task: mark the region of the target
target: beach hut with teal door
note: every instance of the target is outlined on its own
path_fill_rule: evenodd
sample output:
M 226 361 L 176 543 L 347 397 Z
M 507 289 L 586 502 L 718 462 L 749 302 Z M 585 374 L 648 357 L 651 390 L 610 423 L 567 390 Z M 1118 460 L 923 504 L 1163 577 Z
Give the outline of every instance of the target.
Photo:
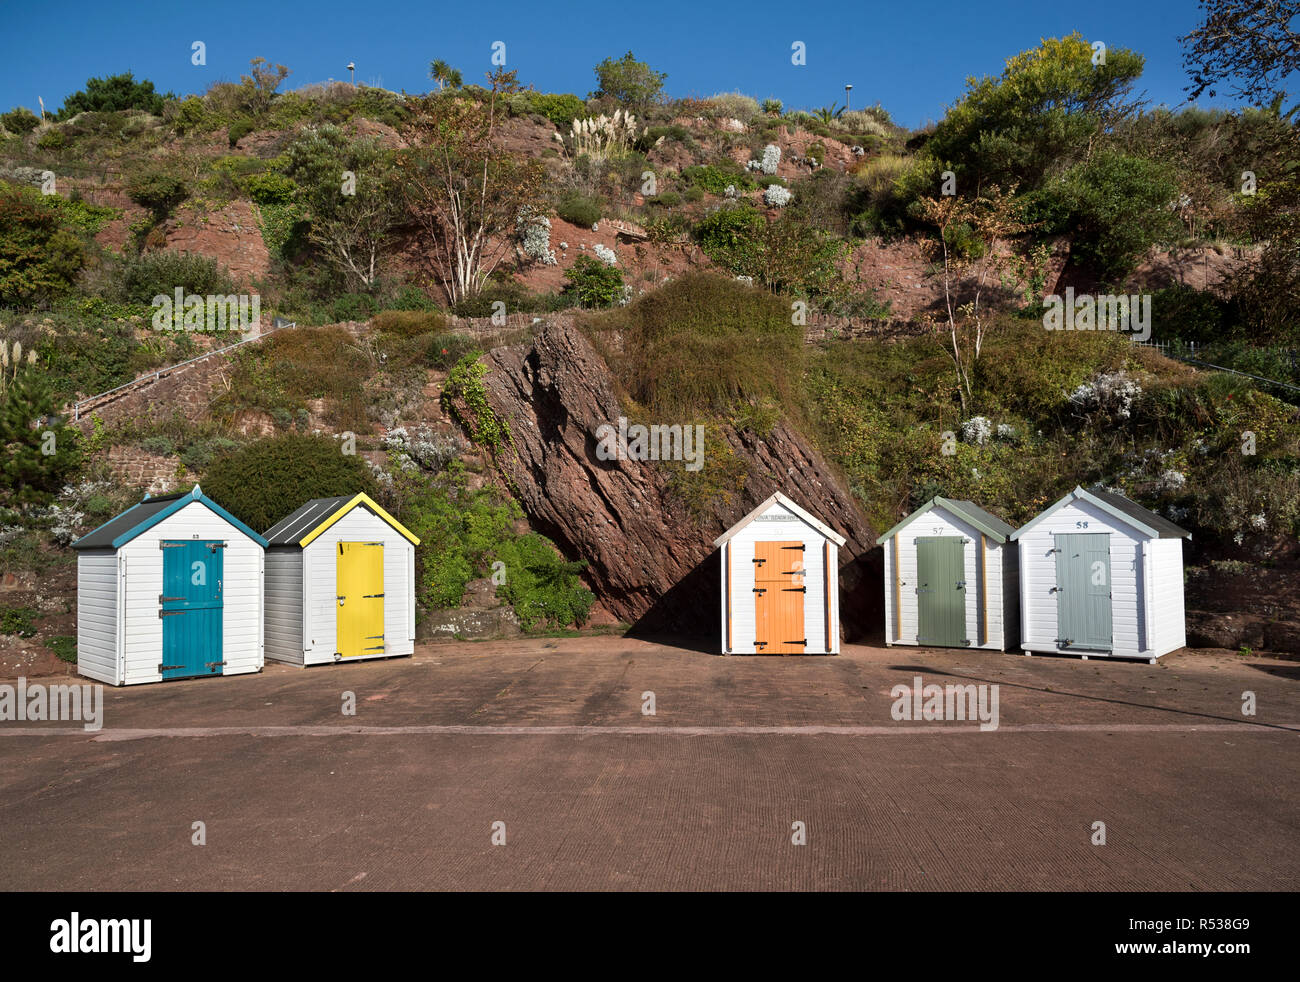
M 192 491 L 149 497 L 73 543 L 78 558 L 77 652 L 79 673 L 107 684 L 120 685 L 257 672 L 263 668 L 263 566 L 266 540 L 211 500 L 195 484 Z
M 976 648 L 1004 651 L 1016 646 L 1019 626 L 1018 550 L 1010 543 L 1012 526 L 972 502 L 935 496 L 876 540 L 884 549 L 885 570 L 886 644 Z
M 1141 659 L 1150 661 L 1185 646 L 1182 543 L 1191 533 L 1119 493 L 1077 487 L 1011 535 L 1020 554 L 1022 642 L 1024 653 L 1056 653 L 1092 657 Z

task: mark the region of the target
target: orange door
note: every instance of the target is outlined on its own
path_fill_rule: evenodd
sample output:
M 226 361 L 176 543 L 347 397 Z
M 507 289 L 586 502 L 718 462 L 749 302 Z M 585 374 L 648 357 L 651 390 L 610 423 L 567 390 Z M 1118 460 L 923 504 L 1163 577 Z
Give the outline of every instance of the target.
M 804 631 L 804 601 L 806 594 L 804 574 L 804 545 L 800 542 L 755 542 L 755 600 L 756 652 L 773 654 L 802 653 L 807 649 Z

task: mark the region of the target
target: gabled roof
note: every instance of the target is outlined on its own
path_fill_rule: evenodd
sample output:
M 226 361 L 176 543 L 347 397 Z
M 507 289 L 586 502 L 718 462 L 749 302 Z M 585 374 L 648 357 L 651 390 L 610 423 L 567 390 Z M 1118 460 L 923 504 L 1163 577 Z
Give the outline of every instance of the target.
M 1086 501 L 1126 525 L 1152 538 L 1191 538 L 1191 534 L 1167 519 L 1123 496 L 1105 491 L 1088 491 L 1079 486 L 1046 509 L 1012 535 L 1012 539 L 1017 539 L 1044 520 L 1049 515 L 1075 501 Z
M 779 504 L 807 523 L 838 546 L 845 544 L 845 538 L 834 531 L 780 492 L 776 492 L 769 497 L 714 541 L 715 547 L 720 547 L 731 539 L 745 527 L 775 504 Z
M 352 496 L 312 499 L 269 529 L 265 534 L 270 546 L 292 546 L 305 547 L 355 507 L 364 507 L 392 527 L 415 546 L 421 541 L 363 492 Z
M 1006 542 L 1014 531 L 1013 527 L 997 516 L 987 511 L 970 501 L 957 499 L 948 499 L 941 496 L 935 496 L 877 539 L 877 544 L 881 544 L 921 516 L 936 508 L 940 508 L 966 522 L 998 543 Z
M 190 491 L 155 497 L 149 497 L 83 536 L 71 545 L 74 550 L 105 548 L 117 549 L 150 528 L 191 503 L 198 502 L 241 531 L 264 548 L 268 541 L 203 494 L 198 484 Z

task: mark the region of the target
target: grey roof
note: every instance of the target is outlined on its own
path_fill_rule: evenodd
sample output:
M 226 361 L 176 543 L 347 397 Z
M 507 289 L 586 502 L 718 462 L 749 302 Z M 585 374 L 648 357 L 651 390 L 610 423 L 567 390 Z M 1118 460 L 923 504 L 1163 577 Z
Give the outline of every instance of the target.
M 72 548 L 76 550 L 103 548 L 115 548 L 114 543 L 117 539 L 165 510 L 181 497 L 189 497 L 191 492 L 186 491 L 167 495 L 147 498 L 118 515 L 74 542 Z
M 264 535 L 270 546 L 296 546 L 303 536 L 315 528 L 332 513 L 353 499 L 357 495 L 345 495 L 337 497 L 312 499 L 266 531 Z
M 1041 512 L 1012 535 L 1012 539 L 1019 539 L 1060 508 L 1078 500 L 1089 502 L 1095 507 L 1153 538 L 1191 538 L 1191 534 L 1167 519 L 1124 496 L 1102 490 L 1090 491 L 1078 486 L 1058 501 Z
M 1181 538 L 1190 537 L 1190 533 L 1164 517 L 1142 506 L 1128 498 L 1114 493 L 1100 490 L 1089 491 L 1092 496 L 1105 502 L 1122 513 L 1157 532 L 1159 538 Z
M 909 524 L 935 507 L 941 507 L 999 542 L 1005 542 L 1014 533 L 1014 528 L 1002 519 L 968 500 L 952 499 L 936 496 L 909 515 L 877 539 L 877 544 L 881 544 Z

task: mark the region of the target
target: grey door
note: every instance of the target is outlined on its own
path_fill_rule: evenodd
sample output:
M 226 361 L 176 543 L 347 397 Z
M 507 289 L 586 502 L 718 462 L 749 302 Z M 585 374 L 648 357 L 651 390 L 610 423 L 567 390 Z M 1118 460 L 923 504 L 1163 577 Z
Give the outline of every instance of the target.
M 965 619 L 966 597 L 964 575 L 964 539 L 959 536 L 919 538 L 915 539 L 917 554 L 918 641 L 923 644 L 942 646 L 963 646 L 968 644 Z
M 1056 583 L 1058 610 L 1058 646 L 1062 648 L 1107 651 L 1112 651 L 1112 585 L 1108 533 L 1059 533 L 1055 535 Z

